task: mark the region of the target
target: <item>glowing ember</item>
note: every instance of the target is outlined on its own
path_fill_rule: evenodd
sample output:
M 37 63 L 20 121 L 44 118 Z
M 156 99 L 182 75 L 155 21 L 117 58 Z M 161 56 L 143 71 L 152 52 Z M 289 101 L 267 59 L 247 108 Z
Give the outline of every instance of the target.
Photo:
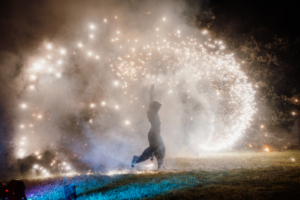
M 34 169 L 38 169 L 39 167 L 38 163 L 37 165 L 36 163 L 33 167 Z
M 268 148 L 266 145 L 266 149 L 265 147 L 264 151 L 269 152 L 270 152 L 269 146 Z

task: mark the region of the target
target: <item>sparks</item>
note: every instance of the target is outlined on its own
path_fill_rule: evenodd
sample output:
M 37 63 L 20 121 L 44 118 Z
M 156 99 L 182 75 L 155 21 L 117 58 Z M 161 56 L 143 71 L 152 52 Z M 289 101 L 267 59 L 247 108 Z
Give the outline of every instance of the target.
M 186 119 L 178 122 L 178 126 L 195 126 L 195 131 L 187 131 L 194 143 L 191 147 L 199 151 L 219 151 L 229 148 L 244 135 L 255 112 L 254 93 L 258 86 L 249 82 L 246 75 L 240 68 L 232 53 L 222 51 L 226 45 L 220 40 L 201 35 L 198 39 L 187 34 L 183 26 L 166 26 L 166 17 L 156 19 L 157 24 L 151 24 L 149 34 L 131 34 L 117 24 L 110 27 L 108 35 L 98 32 L 98 27 L 106 27 L 119 22 L 120 18 L 108 23 L 106 17 L 97 24 L 85 24 L 82 28 L 84 32 L 77 38 L 71 38 L 72 43 L 68 46 L 63 41 L 58 44 L 42 43 L 43 52 L 39 53 L 31 58 L 24 79 L 28 80 L 24 88 L 29 88 L 21 101 L 26 101 L 30 106 L 26 110 L 21 103 L 20 118 L 16 125 L 19 134 L 16 138 L 17 149 L 24 148 L 23 152 L 17 150 L 16 157 L 30 153 L 29 142 L 20 141 L 21 136 L 28 134 L 28 140 L 34 137 L 38 137 L 42 123 L 52 123 L 51 108 L 44 109 L 37 98 L 42 98 L 42 103 L 52 101 L 54 97 L 48 96 L 55 93 L 51 89 L 60 86 L 69 86 L 71 70 L 91 71 L 91 75 L 98 73 L 101 80 L 104 76 L 108 83 L 94 83 L 99 88 L 86 87 L 83 93 L 83 98 L 76 102 L 72 95 L 68 96 L 68 92 L 63 93 L 64 89 L 57 95 L 65 95 L 67 100 L 59 107 L 65 114 L 70 112 L 69 105 L 77 105 L 75 109 L 90 109 L 91 114 L 86 120 L 89 125 L 97 127 L 100 120 L 97 115 L 100 108 L 103 115 L 107 114 L 107 118 L 114 119 L 111 113 L 121 116 L 121 121 L 115 120 L 120 126 L 129 125 L 137 121 L 132 114 L 132 106 L 145 109 L 139 101 L 143 98 L 137 95 L 138 91 L 133 92 L 133 87 L 142 90 L 147 83 L 157 83 L 167 86 L 161 92 L 161 98 L 185 98 L 186 104 L 181 107 L 201 105 L 201 113 L 196 113 L 184 107 L 181 117 Z M 201 128 L 196 126 L 201 119 L 207 128 L 206 137 L 200 138 Z M 30 121 L 25 115 L 32 115 L 31 111 L 35 113 L 34 119 L 42 120 Z M 83 68 L 76 61 L 86 59 L 87 63 Z M 104 45 L 93 44 L 96 40 L 88 39 L 97 37 Z M 62 47 L 48 52 L 48 45 Z M 164 108 L 173 109 L 172 105 L 166 103 Z M 71 56 L 62 56 L 68 52 L 72 52 Z M 185 109 L 192 113 L 185 116 Z M 208 34 L 207 30 L 203 30 L 201 34 Z M 295 111 L 290 111 L 291 115 L 296 115 Z M 126 128 L 131 131 L 131 125 Z M 199 93 L 192 91 L 196 88 Z M 261 124 L 258 128 L 265 128 Z M 167 23 L 172 23 L 170 18 Z M 48 91 L 42 90 L 46 87 Z M 45 109 L 48 113 L 44 113 Z
M 48 50 L 52 49 L 52 45 L 50 44 L 48 44 L 47 47 L 47 49 L 50 49 Z
M 64 55 L 66 54 L 66 50 L 65 49 L 61 49 L 60 52 L 63 56 Z
M 91 30 L 95 29 L 95 25 L 91 24 L 90 27 L 90 29 L 93 29 Z
M 269 152 L 270 152 L 270 151 L 269 147 L 266 146 L 264 150 L 264 151 Z
M 118 81 L 114 81 L 114 85 L 117 86 L 119 85 L 119 82 Z

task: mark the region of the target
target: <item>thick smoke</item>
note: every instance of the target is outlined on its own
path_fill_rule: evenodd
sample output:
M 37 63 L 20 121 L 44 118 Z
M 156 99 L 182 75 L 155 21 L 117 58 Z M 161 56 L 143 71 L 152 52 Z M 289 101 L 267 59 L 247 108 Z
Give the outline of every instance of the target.
M 27 13 L 21 12 L 14 17 L 17 35 L 23 33 L 28 36 L 21 36 L 13 47 L 16 53 L 3 65 L 6 69 L 13 64 L 12 74 L 6 80 L 5 84 L 11 83 L 10 91 L 3 89 L 4 96 L 2 101 L 10 105 L 12 109 L 5 109 L 3 118 L 8 121 L 7 130 L 13 137 L 14 154 L 10 156 L 23 158 L 29 155 L 40 157 L 45 150 L 53 152 L 58 160 L 67 161 L 76 160 L 90 165 L 95 169 L 110 169 L 122 167 L 128 167 L 134 154 L 139 154 L 148 146 L 147 135 L 150 126 L 145 115 L 149 104 L 148 90 L 151 83 L 155 83 L 155 99 L 163 104 L 160 113 L 162 124 L 162 135 L 167 148 L 167 156 L 177 156 L 198 155 L 204 142 L 213 140 L 212 133 L 222 129 L 222 126 L 215 126 L 214 121 L 223 121 L 215 114 L 222 105 L 231 102 L 219 101 L 217 90 L 229 90 L 226 85 L 220 87 L 217 76 L 208 74 L 213 71 L 200 72 L 206 76 L 216 80 L 215 84 L 211 84 L 211 80 L 203 80 L 195 84 L 189 79 L 194 76 L 195 71 L 189 70 L 176 74 L 167 74 L 166 66 L 171 66 L 171 61 L 165 61 L 164 57 L 153 50 L 154 58 L 145 64 L 148 71 L 138 68 L 133 72 L 129 66 L 133 63 L 123 62 L 128 68 L 121 69 L 120 74 L 113 72 L 127 55 L 132 56 L 132 51 L 142 54 L 141 47 L 147 44 L 156 45 L 157 38 L 178 30 L 185 37 L 186 35 L 204 42 L 205 39 L 200 32 L 193 27 L 186 25 L 200 10 L 197 4 L 192 6 L 182 1 L 66 1 L 57 3 L 50 2 L 46 3 L 37 2 L 33 5 L 12 5 L 17 13 L 23 6 L 28 7 Z M 129 39 L 128 43 L 122 42 L 122 46 L 115 45 L 119 39 L 123 41 Z M 170 84 L 177 85 L 178 90 L 170 91 Z M 170 53 L 169 56 L 175 60 L 178 55 Z M 193 60 L 186 59 L 187 65 L 193 64 Z M 237 83 L 246 79 L 242 76 L 241 80 L 235 77 Z M 199 61 L 199 65 L 206 65 L 205 61 Z M 95 26 L 95 30 L 90 30 L 91 23 Z M 203 89 L 200 91 L 196 84 L 200 84 Z M 157 37 L 153 35 L 158 26 Z M 122 49 L 131 49 L 127 53 Z M 167 23 L 161 22 L 165 17 Z M 6 141 L 11 141 L 11 135 Z M 78 48 L 79 42 L 83 46 Z

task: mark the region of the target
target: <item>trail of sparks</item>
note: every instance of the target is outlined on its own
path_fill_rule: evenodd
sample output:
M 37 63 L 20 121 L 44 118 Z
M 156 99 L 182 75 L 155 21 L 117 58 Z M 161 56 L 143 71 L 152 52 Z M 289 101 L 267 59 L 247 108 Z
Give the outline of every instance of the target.
M 16 138 L 18 146 L 17 157 L 23 157 L 31 153 L 27 139 L 29 134 L 31 139 L 39 136 L 33 136 L 35 125 L 40 121 L 48 119 L 48 114 L 38 109 L 42 106 L 31 103 L 30 99 L 35 99 L 34 93 L 39 84 L 47 75 L 55 77 L 58 81 L 63 78 L 68 68 L 69 63 L 74 62 L 74 56 L 88 58 L 97 62 L 108 62 L 108 69 L 115 79 L 111 81 L 113 86 L 122 88 L 123 94 L 138 99 L 131 94 L 127 94 L 128 88 L 134 87 L 142 82 L 146 82 L 165 85 L 169 88 L 165 93 L 181 99 L 185 102 L 186 112 L 183 118 L 186 127 L 197 124 L 199 119 L 198 115 L 202 112 L 209 118 L 209 130 L 202 141 L 195 141 L 196 148 L 208 151 L 219 151 L 231 147 L 245 132 L 255 111 L 254 92 L 252 84 L 248 82 L 245 74 L 240 70 L 239 65 L 235 60 L 233 54 L 224 53 L 225 46 L 222 41 L 210 39 L 206 31 L 202 31 L 202 38 L 208 39 L 203 42 L 196 38 L 184 35 L 181 30 L 163 30 L 163 28 L 155 28 L 151 37 L 130 38 L 118 28 L 112 25 L 113 33 L 107 36 L 113 54 L 103 53 L 105 49 L 92 47 L 90 40 L 97 40 L 97 29 L 105 24 L 108 26 L 108 20 L 104 19 L 102 24 L 90 24 L 87 36 L 68 48 L 52 43 L 45 44 L 45 51 L 31 59 L 26 73 L 28 92 L 27 102 L 20 102 L 21 116 L 17 126 L 20 137 Z M 90 109 L 97 109 L 105 107 L 122 112 L 126 112 L 126 105 L 108 102 L 103 99 L 101 101 L 87 103 Z M 127 126 L 131 125 L 131 120 L 124 118 L 123 123 Z M 197 139 L 197 128 L 194 129 L 192 138 Z M 33 169 L 44 170 L 39 166 L 34 164 Z M 162 22 L 166 23 L 167 19 L 163 17 Z M 93 124 L 93 117 L 88 122 Z M 53 160 L 51 166 L 56 165 Z M 31 121 L 23 124 L 22 121 Z M 70 170 L 69 165 L 65 170 Z M 125 102 L 133 101 L 130 99 Z

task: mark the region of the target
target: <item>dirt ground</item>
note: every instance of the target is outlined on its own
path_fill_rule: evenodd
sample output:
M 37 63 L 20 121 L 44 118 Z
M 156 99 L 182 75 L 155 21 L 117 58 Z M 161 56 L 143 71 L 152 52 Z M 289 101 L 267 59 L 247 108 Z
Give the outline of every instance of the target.
M 150 161 L 132 170 L 112 171 L 105 174 L 86 174 L 76 175 L 74 181 L 72 176 L 66 177 L 67 184 L 75 183 L 76 187 L 76 192 L 79 200 L 84 199 L 90 200 L 99 199 L 290 199 L 300 199 L 300 151 L 295 150 L 280 152 L 254 152 L 214 154 L 208 154 L 195 158 L 168 158 L 165 162 L 166 171 L 157 171 L 149 168 Z M 28 199 L 64 199 L 63 188 L 63 176 L 55 176 L 55 177 L 32 179 L 31 180 L 25 179 L 26 193 Z

